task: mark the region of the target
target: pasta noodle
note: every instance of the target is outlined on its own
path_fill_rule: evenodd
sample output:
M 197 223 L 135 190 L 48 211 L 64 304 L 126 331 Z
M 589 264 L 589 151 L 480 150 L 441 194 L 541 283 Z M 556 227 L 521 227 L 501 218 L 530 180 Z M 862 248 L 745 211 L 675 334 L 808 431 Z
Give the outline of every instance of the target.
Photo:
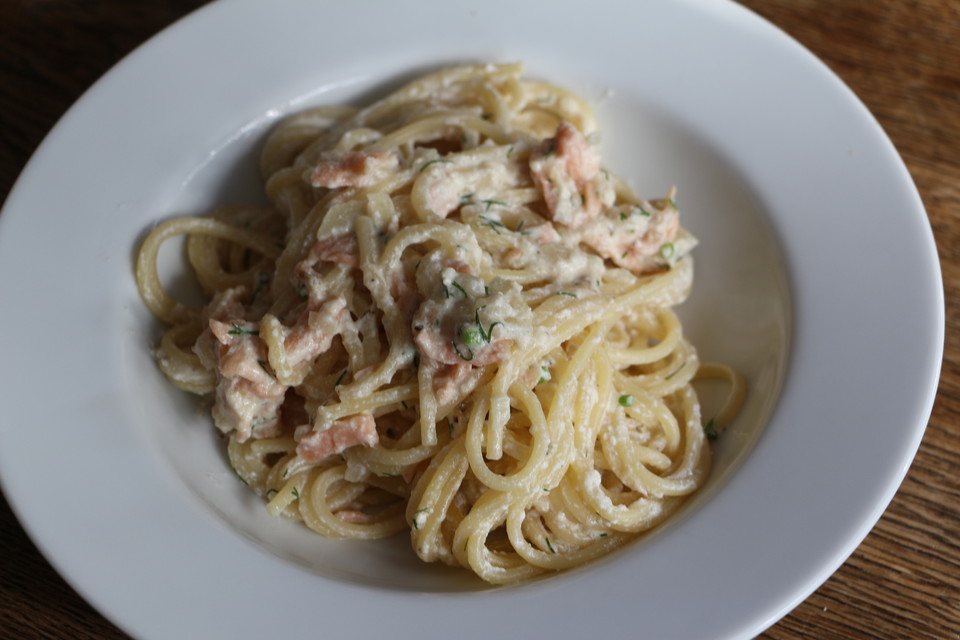
M 554 85 L 523 79 L 519 64 L 460 66 L 425 75 L 366 108 L 318 107 L 288 117 L 271 132 L 262 152 L 261 167 L 271 208 L 225 207 L 205 216 L 168 219 L 149 233 L 138 254 L 136 275 L 143 301 L 166 328 L 156 352 L 159 367 L 174 385 L 213 398 L 212 420 L 229 437 L 228 458 L 244 484 L 264 498 L 271 514 L 301 521 L 325 537 L 378 538 L 407 531 L 420 558 L 469 568 L 488 583 L 507 584 L 582 564 L 624 544 L 663 521 L 703 482 L 711 459 L 707 439 L 735 415 L 743 395 L 743 380 L 728 367 L 701 365 L 673 310 L 691 289 L 694 239 L 679 225 L 674 193 L 644 201 L 602 165 L 595 149 L 597 122 L 583 99 Z M 199 309 L 166 294 L 156 267 L 160 244 L 177 235 L 186 235 L 186 256 L 210 302 Z M 691 380 L 698 375 L 726 379 L 731 389 L 729 404 L 705 428 Z

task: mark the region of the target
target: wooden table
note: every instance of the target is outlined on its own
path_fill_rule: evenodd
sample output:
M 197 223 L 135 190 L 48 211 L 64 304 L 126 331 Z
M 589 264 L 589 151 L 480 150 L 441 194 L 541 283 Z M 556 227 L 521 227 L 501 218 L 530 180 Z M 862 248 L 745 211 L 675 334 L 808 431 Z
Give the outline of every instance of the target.
M 960 347 L 958 295 L 960 284 L 960 0 L 742 0 L 744 4 L 772 21 L 813 51 L 848 83 L 877 117 L 905 159 L 927 207 L 941 256 L 947 301 L 947 341 L 939 394 L 923 443 L 903 485 L 877 526 L 838 572 L 801 605 L 760 637 L 768 639 L 960 638 L 960 436 Z M 4 198 L 41 138 L 90 84 L 142 41 L 204 2 L 197 0 L 1 0 L 0 5 L 0 192 Z M 0 500 L 0 638 L 114 639 L 127 637 L 88 605 L 60 578 L 29 540 L 5 501 Z

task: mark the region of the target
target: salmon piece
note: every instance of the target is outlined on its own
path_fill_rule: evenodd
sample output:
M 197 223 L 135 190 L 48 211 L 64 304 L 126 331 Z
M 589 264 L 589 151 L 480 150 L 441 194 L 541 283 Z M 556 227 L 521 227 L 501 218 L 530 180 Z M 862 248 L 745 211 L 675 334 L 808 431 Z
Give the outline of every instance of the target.
M 370 153 L 359 151 L 327 151 L 320 154 L 316 165 L 310 171 L 308 180 L 312 187 L 323 187 L 332 189 L 346 187 L 368 187 L 384 179 L 399 166 L 399 160 L 393 152 Z
M 352 232 L 345 233 L 326 237 L 316 242 L 311 248 L 306 259 L 296 265 L 298 274 L 312 267 L 318 262 L 336 262 L 355 267 L 359 264 L 359 250 L 356 235 Z
M 442 365 L 438 368 L 434 377 L 432 386 L 436 400 L 441 406 L 449 404 L 468 394 L 475 388 L 483 373 L 483 369 L 461 362 L 462 363 Z
M 358 247 L 356 237 L 352 231 L 320 239 L 312 246 L 306 257 L 295 265 L 293 273 L 303 286 L 299 293 L 307 299 L 292 325 L 282 327 L 281 331 L 288 365 L 293 368 L 302 362 L 312 360 L 329 349 L 333 339 L 347 319 L 346 301 L 343 296 L 330 296 L 313 267 L 320 261 L 340 262 L 353 266 L 358 263 Z
M 213 319 L 224 320 L 230 318 L 236 318 L 243 317 L 245 313 L 245 307 L 243 301 L 247 294 L 247 289 L 243 286 L 237 286 L 220 291 L 216 293 L 211 301 L 207 305 L 203 311 L 203 317 L 207 320 Z
M 266 346 L 257 334 L 256 324 L 239 321 L 227 322 L 211 319 L 209 324 L 211 332 L 220 344 L 218 356 L 219 370 L 222 375 L 232 377 L 242 377 L 259 384 L 269 384 L 271 378 L 268 372 L 256 362 L 265 360 L 266 354 Z
M 480 310 L 477 306 L 479 297 L 488 292 L 484 281 L 472 275 L 470 266 L 460 261 L 447 258 L 439 252 L 433 252 L 423 259 L 417 273 L 417 285 L 421 295 L 427 297 L 413 315 L 411 326 L 414 342 L 423 356 L 437 365 L 458 365 L 467 363 L 471 366 L 480 367 L 501 361 L 507 357 L 512 340 L 492 339 L 494 326 L 502 326 L 502 322 L 486 321 L 492 324 L 480 326 Z
M 509 295 L 519 296 L 520 286 L 497 279 L 488 283 L 473 274 L 471 266 L 435 250 L 422 259 L 417 271 L 417 288 L 424 298 L 411 319 L 411 335 L 420 357 L 420 364 L 433 372 L 433 390 L 440 404 L 446 404 L 470 392 L 482 375 L 484 368 L 507 359 L 516 341 L 508 328 L 515 322 L 512 312 L 516 305 L 503 299 Z
M 571 228 L 579 228 L 597 216 L 603 207 L 612 205 L 615 196 L 612 185 L 602 172 L 599 156 L 579 130 L 568 122 L 561 122 L 554 137 L 546 139 L 532 152 L 529 163 L 531 175 L 536 186 L 541 190 L 549 215 L 555 222 Z
M 520 185 L 525 179 L 522 169 L 518 164 L 501 157 L 478 156 L 476 157 L 461 157 L 453 161 L 442 158 L 421 170 L 423 175 L 417 180 L 417 191 L 423 194 L 425 208 L 444 219 L 462 205 L 495 200 L 504 192 Z
M 303 362 L 310 361 L 328 350 L 347 317 L 346 300 L 342 295 L 321 300 L 310 299 L 298 318 L 291 327 L 283 329 L 283 343 L 286 354 L 286 362 L 292 368 Z
M 217 293 L 204 310 L 202 316 L 208 325 L 192 347 L 205 368 L 216 372 L 217 380 L 212 414 L 216 426 L 225 433 L 233 432 L 238 441 L 243 442 L 255 434 L 260 437 L 274 433 L 279 427 L 279 410 L 284 398 L 286 387 L 278 383 L 266 368 L 266 346 L 259 337 L 257 324 L 244 320 L 246 311 L 243 302 L 247 294 L 245 287 L 234 287 Z
M 285 397 L 285 386 L 275 392 L 265 391 L 263 387 L 243 378 L 222 377 L 216 389 L 214 405 L 211 412 L 215 425 L 224 433 L 233 433 L 237 442 L 244 442 L 252 437 L 259 438 L 275 437 L 281 433 L 280 409 Z
M 537 256 L 539 251 L 526 242 L 522 242 L 515 246 L 511 247 L 503 252 L 501 259 L 504 265 L 512 269 L 521 269 Z M 563 239 L 552 223 L 548 221 L 543 223 L 524 228 L 523 233 L 527 240 L 538 245 L 551 245 L 559 242 Z
M 415 317 L 413 325 L 415 342 L 424 361 L 421 366 L 434 367 L 433 388 L 436 399 L 441 405 L 448 404 L 467 394 L 475 387 L 483 373 L 485 367 L 508 359 L 514 340 L 503 338 L 477 344 L 467 344 L 462 335 L 458 336 L 455 331 L 445 330 L 434 323 L 430 325 L 418 322 Z
M 535 242 L 541 244 L 552 244 L 560 241 L 561 237 L 551 222 L 545 222 L 545 223 L 529 227 L 526 231 L 529 238 Z
M 220 342 L 213 336 L 209 324 L 211 320 L 227 321 L 232 318 L 237 319 L 242 323 L 246 310 L 242 300 L 246 297 L 246 287 L 239 286 L 217 292 L 212 299 L 202 311 L 201 320 L 206 327 L 197 338 L 192 349 L 206 369 L 215 372 L 218 368 L 218 354 Z
M 317 461 L 333 455 L 338 454 L 351 447 L 359 445 L 370 447 L 375 446 L 379 441 L 374 417 L 368 413 L 362 413 L 336 420 L 323 430 L 312 430 L 306 431 L 300 437 L 295 451 L 299 457 L 307 461 Z
M 656 272 L 670 266 L 679 256 L 679 247 L 673 246 L 679 231 L 679 213 L 670 199 L 659 203 L 661 208 L 646 208 L 630 206 L 619 207 L 590 223 L 583 231 L 582 242 L 593 249 L 599 255 L 610 260 L 615 264 L 639 275 Z
M 467 364 L 472 367 L 482 367 L 506 360 L 514 340 L 500 339 L 470 345 L 462 335 L 457 335 L 457 331 L 443 323 L 440 327 L 426 319 L 417 320 L 424 317 L 418 312 L 413 321 L 414 341 L 422 355 L 439 365 L 460 365 Z
M 226 433 L 233 432 L 238 442 L 244 442 L 256 433 L 258 437 L 274 434 L 279 427 L 280 409 L 288 386 L 279 383 L 267 368 L 267 347 L 257 334 L 255 324 L 237 320 L 226 322 L 211 318 L 209 322 L 210 332 L 219 344 L 216 354 L 218 380 L 212 412 L 216 426 Z

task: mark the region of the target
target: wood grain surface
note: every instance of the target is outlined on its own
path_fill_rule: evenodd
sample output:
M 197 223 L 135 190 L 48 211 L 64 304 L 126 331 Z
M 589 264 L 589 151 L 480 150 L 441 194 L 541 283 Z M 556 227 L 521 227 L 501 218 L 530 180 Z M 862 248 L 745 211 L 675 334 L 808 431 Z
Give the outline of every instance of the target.
M 960 0 L 742 0 L 744 4 L 783 29 L 819 56 L 856 92 L 881 123 L 904 158 L 925 203 L 941 257 L 947 304 L 947 336 L 941 382 L 933 413 L 919 452 L 900 490 L 878 524 L 850 558 L 822 587 L 760 637 L 770 640 L 817 639 L 960 639 L 960 437 L 960 306 L 960 41 Z M 0 0 L 0 194 L 4 199 L 32 152 L 65 110 L 102 74 L 147 38 L 202 4 L 198 0 Z M 0 638 L 102 640 L 127 637 L 77 595 L 36 549 L 4 500 L 0 499 Z

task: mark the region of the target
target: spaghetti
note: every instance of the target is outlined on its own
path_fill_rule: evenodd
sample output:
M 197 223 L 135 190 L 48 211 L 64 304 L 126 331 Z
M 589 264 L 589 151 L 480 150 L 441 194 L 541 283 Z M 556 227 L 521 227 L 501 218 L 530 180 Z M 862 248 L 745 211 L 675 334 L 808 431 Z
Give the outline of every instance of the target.
M 709 447 L 692 381 L 700 366 L 672 308 L 684 300 L 692 283 L 694 239 L 680 226 L 672 189 L 664 199 L 642 200 L 601 164 L 594 147 L 597 123 L 583 99 L 558 87 L 521 78 L 519 64 L 458 66 L 425 76 L 363 109 L 319 107 L 288 117 L 269 135 L 260 162 L 272 208 L 222 208 L 206 216 L 169 219 L 155 228 L 142 244 L 135 270 L 145 306 L 167 326 L 156 352 L 158 365 L 174 385 L 213 398 L 213 421 L 229 437 L 229 459 L 246 486 L 265 498 L 269 513 L 298 520 L 327 537 L 377 538 L 408 531 L 419 558 L 467 567 L 488 582 L 504 585 L 600 557 L 661 522 L 701 485 L 709 467 Z M 187 258 L 210 301 L 202 308 L 191 308 L 165 293 L 157 271 L 157 254 L 164 240 L 185 234 Z M 703 371 L 730 381 L 729 405 L 709 428 L 719 428 L 735 413 L 744 390 L 740 377 L 723 366 Z

